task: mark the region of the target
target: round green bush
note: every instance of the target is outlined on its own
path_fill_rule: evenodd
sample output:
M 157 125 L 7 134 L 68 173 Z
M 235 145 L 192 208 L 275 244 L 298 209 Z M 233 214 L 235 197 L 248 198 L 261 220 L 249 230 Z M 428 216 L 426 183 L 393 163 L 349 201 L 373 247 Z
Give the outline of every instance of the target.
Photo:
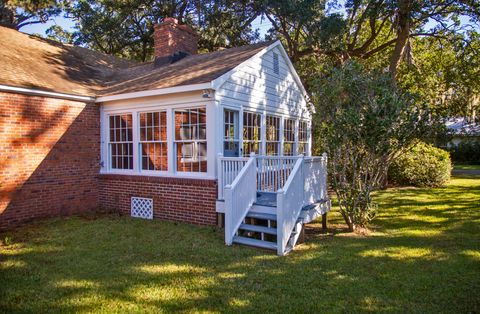
M 451 171 L 451 161 L 449 153 L 442 149 L 437 148 L 429 144 L 420 142 L 411 149 L 397 158 L 392 164 L 389 169 L 389 181 L 399 185 L 411 185 L 421 187 L 438 187 L 443 185 L 450 179 Z

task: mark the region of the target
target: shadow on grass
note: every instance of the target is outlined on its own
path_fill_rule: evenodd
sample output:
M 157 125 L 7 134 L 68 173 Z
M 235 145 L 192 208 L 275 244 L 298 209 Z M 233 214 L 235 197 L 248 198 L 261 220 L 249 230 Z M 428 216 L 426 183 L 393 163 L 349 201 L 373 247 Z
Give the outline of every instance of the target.
M 19 230 L 14 235 L 14 245 L 1 248 L 0 273 L 0 311 L 10 312 L 81 311 L 148 312 L 186 312 L 199 311 L 264 313 L 271 312 L 478 312 L 480 302 L 478 294 L 480 287 L 480 231 L 478 202 L 480 181 L 473 181 L 475 192 L 466 188 L 464 194 L 472 194 L 470 203 L 463 194 L 456 197 L 460 204 L 455 203 L 450 190 L 462 191 L 466 181 L 455 181 L 441 193 L 416 189 L 389 191 L 379 197 L 385 209 L 376 223 L 379 231 L 367 236 L 338 233 L 334 235 L 317 232 L 317 224 L 310 227 L 306 243 L 285 257 L 278 257 L 269 252 L 239 246 L 225 247 L 221 230 L 157 221 L 146 221 L 106 216 L 95 220 L 76 218 L 54 220 Z M 462 218 L 457 218 L 450 206 L 462 211 Z

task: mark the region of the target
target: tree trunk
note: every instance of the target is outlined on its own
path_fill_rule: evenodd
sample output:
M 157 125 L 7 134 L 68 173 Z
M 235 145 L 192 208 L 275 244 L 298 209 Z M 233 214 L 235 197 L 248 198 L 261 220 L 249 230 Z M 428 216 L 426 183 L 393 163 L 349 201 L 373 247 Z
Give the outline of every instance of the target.
M 348 227 L 348 229 L 350 232 L 354 232 L 356 227 L 354 222 L 353 218 L 349 216 L 346 212 L 341 212 L 342 215 Z
M 411 0 L 399 0 L 398 3 L 399 4 L 397 16 L 397 37 L 394 50 L 391 56 L 389 71 L 394 81 L 397 77 L 397 70 L 404 52 L 408 39 L 410 31 L 410 22 Z

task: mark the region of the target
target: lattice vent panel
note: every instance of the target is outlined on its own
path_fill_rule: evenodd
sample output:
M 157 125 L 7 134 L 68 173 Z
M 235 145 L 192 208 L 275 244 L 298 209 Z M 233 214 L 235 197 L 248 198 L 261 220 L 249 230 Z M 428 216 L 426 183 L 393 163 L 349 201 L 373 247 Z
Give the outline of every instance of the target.
M 131 200 L 131 216 L 133 217 L 147 219 L 153 219 L 153 199 L 136 197 L 132 197 Z

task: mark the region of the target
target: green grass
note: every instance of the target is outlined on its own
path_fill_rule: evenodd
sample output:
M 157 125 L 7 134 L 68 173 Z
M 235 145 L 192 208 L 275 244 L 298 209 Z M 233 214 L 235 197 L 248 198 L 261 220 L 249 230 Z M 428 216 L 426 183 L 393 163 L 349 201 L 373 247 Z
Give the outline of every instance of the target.
M 453 179 L 448 187 L 439 189 L 394 189 L 379 193 L 379 214 L 369 235 L 344 234 L 337 214 L 331 214 L 331 232 L 321 235 L 316 224 L 307 229 L 307 242 L 285 257 L 278 257 L 268 252 L 241 246 L 224 247 L 221 230 L 157 221 L 147 221 L 109 216 L 92 219 L 78 217 L 50 220 L 10 232 L 11 245 L 0 247 L 0 312 L 229 312 L 262 313 L 319 312 L 452 313 L 480 313 L 480 177 L 462 177 Z
M 454 167 L 455 170 L 480 170 L 480 165 L 470 164 L 455 164 Z

